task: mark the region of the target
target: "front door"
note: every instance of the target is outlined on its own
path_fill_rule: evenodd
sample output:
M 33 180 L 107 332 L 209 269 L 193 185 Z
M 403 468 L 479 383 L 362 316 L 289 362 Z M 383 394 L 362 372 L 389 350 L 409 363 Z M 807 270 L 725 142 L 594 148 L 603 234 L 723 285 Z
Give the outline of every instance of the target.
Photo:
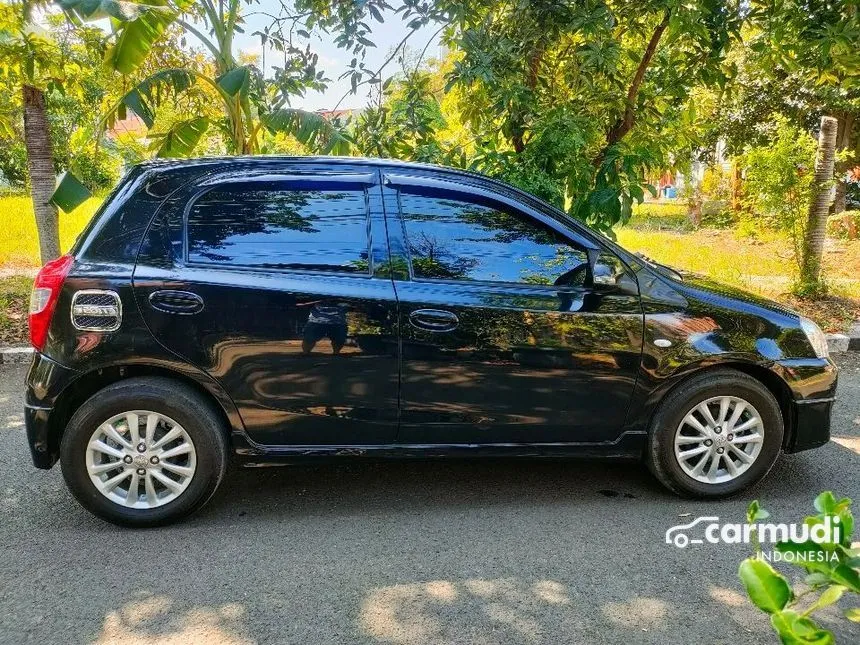
M 639 369 L 643 318 L 635 280 L 617 257 L 547 214 L 520 205 L 509 196 L 496 195 L 479 184 L 467 186 L 420 177 L 386 176 L 384 194 L 392 261 L 399 255 L 408 269 L 396 280 L 402 342 L 400 442 L 409 443 L 599 443 L 616 441 L 620 435 Z
M 396 436 L 398 377 L 396 300 L 392 280 L 376 276 L 376 266 L 388 260 L 377 172 L 322 176 L 320 172 L 286 176 L 270 173 L 255 179 L 241 174 L 211 179 L 205 185 L 190 187 L 187 199 L 176 199 L 150 234 L 170 237 L 160 245 L 151 239 L 146 248 L 165 248 L 169 259 L 141 260 L 134 275 L 138 304 L 155 337 L 174 352 L 212 375 L 233 399 L 252 440 L 266 445 L 367 445 L 393 442 Z

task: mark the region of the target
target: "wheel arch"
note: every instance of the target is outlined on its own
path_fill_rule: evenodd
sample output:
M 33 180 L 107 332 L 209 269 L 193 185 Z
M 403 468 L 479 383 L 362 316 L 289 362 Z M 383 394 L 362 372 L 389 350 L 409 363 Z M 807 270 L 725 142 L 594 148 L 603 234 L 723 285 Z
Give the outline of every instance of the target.
M 652 397 L 652 402 L 648 411 L 646 428 L 650 431 L 654 417 L 658 411 L 660 402 L 668 395 L 690 379 L 707 373 L 730 369 L 736 370 L 753 378 L 762 384 L 775 398 L 779 406 L 783 419 L 784 427 L 783 448 L 793 443 L 795 424 L 793 398 L 791 390 L 786 382 L 776 373 L 767 367 L 760 364 L 738 360 L 729 360 L 713 363 L 703 364 L 679 374 L 664 387 L 659 389 Z
M 245 430 L 237 409 L 228 395 L 213 381 L 202 382 L 185 372 L 161 365 L 133 363 L 99 367 L 83 374 L 74 380 L 58 395 L 49 418 L 48 439 L 48 449 L 51 455 L 58 455 L 60 442 L 66 427 L 73 414 L 86 400 L 105 387 L 130 378 L 151 376 L 165 378 L 184 384 L 201 395 L 203 399 L 210 402 L 222 422 L 223 428 L 230 434 L 240 433 L 244 435 Z

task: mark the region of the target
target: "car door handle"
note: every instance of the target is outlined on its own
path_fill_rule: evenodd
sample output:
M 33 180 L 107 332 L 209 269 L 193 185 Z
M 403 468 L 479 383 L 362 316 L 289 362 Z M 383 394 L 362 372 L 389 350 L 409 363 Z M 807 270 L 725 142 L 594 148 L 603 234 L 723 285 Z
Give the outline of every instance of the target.
M 421 309 L 410 312 L 409 317 L 410 325 L 423 330 L 434 332 L 444 332 L 451 331 L 457 328 L 459 321 L 458 317 L 452 312 L 443 310 L 429 309 Z
M 204 306 L 203 299 L 198 295 L 191 292 L 175 290 L 159 290 L 150 294 L 149 299 L 150 304 L 153 308 L 166 313 L 171 313 L 185 315 L 196 314 L 203 310 Z

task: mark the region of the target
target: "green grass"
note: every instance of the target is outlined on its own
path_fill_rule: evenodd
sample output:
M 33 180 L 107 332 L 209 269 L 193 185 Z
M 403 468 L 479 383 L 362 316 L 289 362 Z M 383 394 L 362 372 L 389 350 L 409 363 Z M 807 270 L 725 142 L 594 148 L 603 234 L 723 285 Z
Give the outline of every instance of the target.
M 633 205 L 633 213 L 630 221 L 627 226 L 638 229 L 649 230 L 664 230 L 687 231 L 692 229 L 692 223 L 688 214 L 688 207 L 682 202 L 645 202 Z
M 769 236 L 768 241 L 752 244 L 738 238 L 730 232 L 701 230 L 685 233 L 669 231 L 658 231 L 621 228 L 616 231 L 618 242 L 628 250 L 642 253 L 662 263 L 706 275 L 729 283 L 746 286 L 745 275 L 755 275 L 790 276 L 793 261 L 786 243 L 779 236 Z
M 32 281 L 29 277 L 13 276 L 8 278 L 0 279 L 0 345 L 17 345 L 27 341 L 27 312 L 30 292 L 32 285 Z
M 31 200 L 29 196 L 21 195 L 2 195 L 0 199 L 0 267 L 31 268 L 40 266 L 39 247 Z M 59 222 L 61 249 L 65 252 L 72 246 L 78 235 L 90 220 L 102 201 L 102 197 L 95 197 L 88 200 L 71 213 L 59 213 Z

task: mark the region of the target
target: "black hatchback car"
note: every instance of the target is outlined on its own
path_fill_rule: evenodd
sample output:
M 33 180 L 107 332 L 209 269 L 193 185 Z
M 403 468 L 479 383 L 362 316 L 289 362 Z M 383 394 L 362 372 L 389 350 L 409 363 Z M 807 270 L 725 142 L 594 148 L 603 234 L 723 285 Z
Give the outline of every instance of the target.
M 112 522 L 138 526 L 168 523 L 201 507 L 215 492 L 230 459 L 245 464 L 314 458 L 364 456 L 557 455 L 642 458 L 662 483 L 682 496 L 717 497 L 738 492 L 765 476 L 781 451 L 796 452 L 827 443 L 837 378 L 822 332 L 813 323 L 771 302 L 654 264 L 619 247 L 531 195 L 484 176 L 432 166 L 349 158 L 255 158 L 152 162 L 132 169 L 67 255 L 46 265 L 36 278 L 30 311 L 31 340 L 37 351 L 27 378 L 26 427 L 35 466 L 48 469 L 59 459 L 70 490 L 87 509 Z

